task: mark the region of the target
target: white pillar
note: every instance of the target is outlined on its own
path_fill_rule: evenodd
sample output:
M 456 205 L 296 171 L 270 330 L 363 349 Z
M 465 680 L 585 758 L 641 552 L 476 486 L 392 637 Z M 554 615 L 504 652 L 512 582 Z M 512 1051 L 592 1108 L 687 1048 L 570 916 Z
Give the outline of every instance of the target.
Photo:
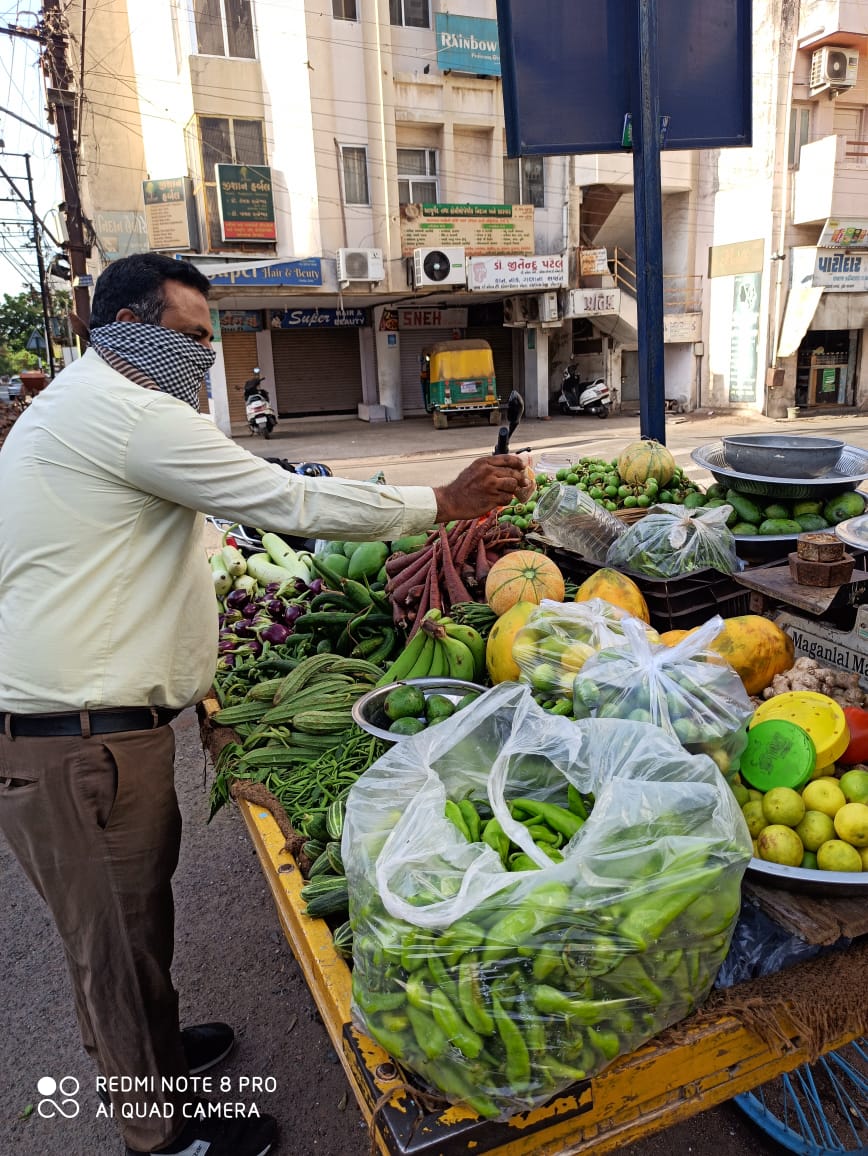
M 379 384 L 379 404 L 384 407 L 386 420 L 392 421 L 401 420 L 403 416 L 400 349 L 400 335 L 398 331 L 390 331 L 381 329 L 381 322 L 384 310 L 384 306 L 376 306 L 373 311 L 374 323 L 374 338 L 376 350 Z
M 229 414 L 228 390 L 224 363 L 222 342 L 219 338 L 219 322 L 214 324 L 215 338 L 213 345 L 216 355 L 215 363 L 210 370 L 208 376 L 210 416 L 217 426 L 226 436 L 231 437 L 231 425 Z M 212 309 L 212 316 L 216 311 Z
M 549 339 L 547 330 L 537 327 L 528 327 L 524 332 L 525 388 L 525 411 L 529 418 L 543 418 L 548 416 L 549 392 Z

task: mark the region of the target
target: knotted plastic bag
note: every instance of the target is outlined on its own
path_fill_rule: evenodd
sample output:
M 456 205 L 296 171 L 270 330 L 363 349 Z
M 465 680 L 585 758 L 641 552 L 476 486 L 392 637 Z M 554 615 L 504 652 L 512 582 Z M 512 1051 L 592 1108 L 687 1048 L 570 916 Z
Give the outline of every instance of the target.
M 583 602 L 562 603 L 544 599 L 529 616 L 525 625 L 517 633 L 513 643 L 512 656 L 521 671 L 521 680 L 530 684 L 536 692 L 572 700 L 574 674 L 598 651 L 624 644 L 623 621 L 629 617 L 627 610 L 600 599 L 593 599 Z M 641 625 L 654 641 L 659 641 L 659 634 L 646 624 Z
M 348 801 L 342 841 L 353 931 L 353 1020 L 409 1071 L 451 1100 L 464 1100 L 485 1117 L 505 1116 L 544 1102 L 576 1080 L 590 1076 L 693 1010 L 705 998 L 727 949 L 739 907 L 741 878 L 751 853 L 750 837 L 737 802 L 709 758 L 690 755 L 661 729 L 633 721 L 594 719 L 576 723 L 542 711 L 524 686 L 508 682 L 489 691 L 445 722 L 395 744 L 353 786 Z
M 733 508 L 725 504 L 718 507 L 691 509 L 678 505 L 664 503 L 653 506 L 645 516 L 627 528 L 621 536 L 613 542 L 606 555 L 606 565 L 661 578 L 670 578 L 709 568 L 728 574 L 738 572 L 743 566 L 737 556 L 735 539 L 726 524 Z
M 716 615 L 673 647 L 651 641 L 638 620 L 629 618 L 622 625 L 624 638 L 621 646 L 602 651 L 587 661 L 574 683 L 574 717 L 628 718 L 657 725 L 692 752 L 709 754 L 729 780 L 734 776 L 747 741 L 747 724 L 755 711 L 739 676 L 725 661 L 708 649 L 723 627 L 723 619 Z

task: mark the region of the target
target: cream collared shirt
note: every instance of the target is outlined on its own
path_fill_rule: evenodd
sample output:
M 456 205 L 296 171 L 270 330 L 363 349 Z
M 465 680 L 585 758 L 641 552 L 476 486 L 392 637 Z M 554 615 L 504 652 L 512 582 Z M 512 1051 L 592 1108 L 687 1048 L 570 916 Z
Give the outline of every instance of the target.
M 308 537 L 386 540 L 429 527 L 436 518 L 436 501 L 431 488 L 382 486 L 333 478 L 302 478 L 251 455 L 182 401 L 131 383 L 91 351 L 63 371 L 16 422 L 0 453 L 0 710 L 26 714 L 117 706 L 159 705 L 181 709 L 204 696 L 213 678 L 217 650 L 217 608 L 203 544 L 203 512 L 271 530 Z

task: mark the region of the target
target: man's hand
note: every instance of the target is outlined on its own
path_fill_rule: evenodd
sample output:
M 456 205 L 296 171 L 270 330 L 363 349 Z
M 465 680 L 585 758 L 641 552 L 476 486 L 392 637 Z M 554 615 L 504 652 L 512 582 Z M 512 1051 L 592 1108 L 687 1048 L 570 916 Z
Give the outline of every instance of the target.
M 512 454 L 486 456 L 475 460 L 450 483 L 434 490 L 437 501 L 437 522 L 478 517 L 487 513 L 493 508 L 507 505 L 516 493 L 526 486 L 525 464 L 520 456 Z

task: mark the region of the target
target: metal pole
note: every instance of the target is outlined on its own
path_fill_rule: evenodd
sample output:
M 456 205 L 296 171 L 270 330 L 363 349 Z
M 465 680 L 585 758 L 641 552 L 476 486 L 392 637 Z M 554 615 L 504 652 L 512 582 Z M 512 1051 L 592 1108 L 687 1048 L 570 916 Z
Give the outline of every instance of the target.
M 660 153 L 661 136 L 657 66 L 657 0 L 636 0 L 638 20 L 637 55 L 634 91 L 633 143 L 634 198 L 637 278 L 638 354 L 641 437 L 665 443 L 665 388 L 664 379 L 662 213 Z
M 38 225 L 38 220 L 35 210 L 33 181 L 29 154 L 25 154 L 24 158 L 29 199 L 29 206 L 31 210 L 33 226 L 33 237 L 36 254 L 46 347 L 46 354 L 50 376 L 54 377 L 55 367 L 52 342 L 51 315 L 51 305 Z

